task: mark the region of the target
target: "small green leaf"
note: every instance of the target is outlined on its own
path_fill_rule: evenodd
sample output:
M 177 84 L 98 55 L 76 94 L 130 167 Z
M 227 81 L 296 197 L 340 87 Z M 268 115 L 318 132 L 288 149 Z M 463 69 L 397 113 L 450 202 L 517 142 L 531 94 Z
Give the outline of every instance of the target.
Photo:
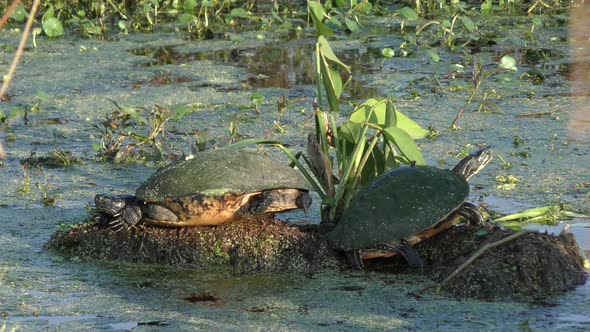
M 50 96 L 46 93 L 42 91 L 37 91 L 35 95 L 39 100 L 44 101 L 50 98 Z
M 324 10 L 323 6 L 319 3 L 315 1 L 309 1 L 308 3 L 308 7 L 311 14 L 312 14 L 312 18 L 320 22 L 322 22 L 324 17 Z
M 487 0 L 481 4 L 481 14 L 486 15 L 487 15 L 491 14 L 492 10 L 492 2 L 491 0 Z
M 512 70 L 517 72 L 516 61 L 513 57 L 508 55 L 504 55 L 501 59 L 501 61 L 499 65 L 498 66 L 499 68 Z
M 435 62 L 439 62 L 440 60 L 440 56 L 434 50 L 430 49 L 428 49 L 427 52 L 432 60 Z
M 18 106 L 12 108 L 9 114 L 9 118 L 13 118 L 20 117 L 25 115 L 25 109 L 22 107 Z
M 345 18 L 344 20 L 347 27 L 351 32 L 355 33 L 359 31 L 360 30 L 359 26 L 357 22 L 346 17 Z
M 386 58 L 390 58 L 394 56 L 395 54 L 394 50 L 390 48 L 383 48 L 381 52 L 382 56 Z
M 52 6 L 50 6 L 46 11 L 42 18 L 43 21 L 50 18 L 54 17 L 54 10 Z
M 182 14 L 178 16 L 177 21 L 181 24 L 189 24 L 197 20 L 196 16 L 188 13 L 182 13 Z
M 193 12 L 197 5 L 197 2 L 194 0 L 185 0 L 183 6 L 183 10 L 186 12 Z M 206 6 L 206 1 L 203 1 L 203 6 Z
M 53 17 L 49 17 L 43 21 L 43 29 L 46 35 L 50 37 L 58 37 L 64 34 L 64 32 L 62 24 L 57 18 Z
M 230 41 L 234 42 L 238 42 L 238 43 L 244 40 L 240 35 L 236 34 L 231 33 L 233 34 L 228 34 L 229 36 Z
M 250 15 L 245 9 L 241 8 L 235 8 L 231 10 L 230 15 L 230 16 L 234 17 L 245 18 L 249 18 L 250 16 Z
M 463 24 L 469 32 L 473 32 L 475 29 L 476 28 L 474 22 L 467 16 L 461 16 L 459 17 Z
M 12 18 L 17 21 L 21 22 L 22 21 L 28 16 L 28 12 L 25 9 L 24 5 L 21 3 L 19 3 L 16 7 L 12 14 L 11 13 L 11 18 Z
M 398 11 L 406 20 L 411 21 L 417 20 L 419 16 L 418 15 L 413 9 L 408 7 L 404 7 Z

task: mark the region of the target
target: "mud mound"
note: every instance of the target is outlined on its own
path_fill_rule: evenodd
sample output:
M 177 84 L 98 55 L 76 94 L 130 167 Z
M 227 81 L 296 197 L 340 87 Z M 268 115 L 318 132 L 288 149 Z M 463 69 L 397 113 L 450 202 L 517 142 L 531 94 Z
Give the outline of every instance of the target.
M 114 230 L 95 223 L 79 226 L 66 231 L 57 231 L 46 246 L 50 249 L 66 256 L 88 259 L 150 263 L 195 268 L 204 268 L 212 266 L 231 266 L 239 272 L 284 272 L 311 273 L 329 269 L 348 269 L 341 255 L 328 249 L 323 236 L 329 228 L 316 225 L 294 225 L 265 216 L 248 219 L 215 227 L 168 228 L 144 227 Z M 563 292 L 585 282 L 586 274 L 578 246 L 571 235 L 556 236 L 535 232 L 531 232 L 487 251 L 441 288 L 445 291 L 459 297 L 493 298 L 514 297 L 536 298 Z M 426 273 L 439 282 L 486 244 L 493 243 L 515 232 L 489 224 L 483 227 L 460 226 L 454 227 L 415 246 L 427 265 L 426 269 L 414 273 Z M 408 270 L 405 262 L 398 257 L 366 261 L 366 268 L 391 273 Z

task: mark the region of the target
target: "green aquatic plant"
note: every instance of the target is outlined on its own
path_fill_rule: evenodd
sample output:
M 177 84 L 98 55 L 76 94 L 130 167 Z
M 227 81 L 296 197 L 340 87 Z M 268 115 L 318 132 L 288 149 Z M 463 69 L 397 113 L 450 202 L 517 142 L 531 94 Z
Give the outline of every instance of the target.
M 517 72 L 516 62 L 514 58 L 508 55 L 503 56 L 497 66 L 498 67 L 488 70 L 483 70 L 482 60 L 477 55 L 473 57 L 473 64 L 472 77 L 473 89 L 462 107 L 457 107 L 457 112 L 455 117 L 449 126 L 451 130 L 458 130 L 457 122 L 462 114 L 472 102 L 476 101 L 475 97 L 482 88 L 482 86 L 485 80 L 495 75 L 510 72 Z M 501 107 L 491 101 L 486 99 L 487 93 L 484 93 L 483 99 L 478 100 L 478 111 L 481 111 L 483 108 L 496 110 L 501 113 L 502 111 Z
M 171 109 L 156 105 L 150 111 L 140 107 L 131 107 L 119 104 L 111 100 L 117 110 L 107 114 L 105 120 L 92 126 L 99 132 L 100 142 L 92 145 L 100 159 L 109 160 L 116 162 L 137 159 L 147 159 L 160 160 L 165 152 L 164 139 L 166 126 L 169 121 L 176 121 L 187 115 L 188 107 L 178 107 Z
M 315 131 L 309 134 L 306 153 L 294 154 L 278 141 L 251 139 L 236 143 L 231 147 L 240 147 L 247 144 L 265 144 L 277 146 L 285 152 L 320 196 L 322 209 L 322 222 L 337 223 L 343 210 L 348 204 L 359 187 L 365 185 L 372 179 L 387 170 L 396 167 L 401 163 L 410 164 L 424 164 L 424 160 L 414 140 L 428 136 L 428 131 L 397 110 L 391 100 L 387 99 L 372 98 L 356 106 L 349 119 L 341 125 L 337 125 L 335 115 L 339 110 L 339 99 L 346 84 L 341 78 L 339 70 L 350 73 L 350 67 L 342 62 L 336 55 L 325 37 L 335 33 L 331 28 L 334 18 L 328 15 L 321 4 L 311 0 L 308 4 L 308 11 L 318 35 L 315 47 L 316 83 L 317 100 L 314 104 Z
M 557 225 L 561 221 L 576 218 L 590 218 L 590 216 L 574 212 L 568 210 L 567 206 L 563 204 L 556 204 L 528 209 L 491 220 L 494 222 L 498 222 L 508 227 L 519 229 L 526 225 L 531 224 Z
M 41 194 L 42 196 L 41 201 L 44 206 L 54 206 L 56 202 L 57 197 L 54 195 L 50 195 L 49 192 L 51 189 L 51 183 L 47 182 L 42 183 L 36 182 L 35 185 Z
M 52 37 L 58 37 L 63 35 L 64 31 L 62 23 L 59 18 L 54 16 L 54 11 L 53 6 L 48 7 L 45 12 L 42 18 L 42 24 L 43 30 L 47 36 Z

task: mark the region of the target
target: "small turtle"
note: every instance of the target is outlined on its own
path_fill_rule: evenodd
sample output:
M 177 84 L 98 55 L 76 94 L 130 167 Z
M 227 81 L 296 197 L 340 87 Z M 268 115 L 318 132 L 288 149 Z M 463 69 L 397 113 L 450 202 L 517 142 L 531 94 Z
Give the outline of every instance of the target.
M 159 170 L 137 188 L 135 195 L 115 195 L 97 194 L 94 199 L 97 209 L 112 219 L 111 224 L 133 226 L 141 222 L 152 225 L 179 227 L 190 226 L 210 226 L 217 225 L 248 216 L 285 211 L 302 208 L 306 211 L 311 203 L 309 184 L 299 172 L 279 162 L 258 154 L 236 149 L 220 149 L 200 152 L 192 158 L 176 162 Z
M 472 222 L 483 223 L 483 217 L 476 206 L 466 201 L 471 188 L 466 181 L 487 165 L 493 157 L 491 147 L 486 147 L 471 154 L 464 158 L 451 170 L 441 169 L 429 166 L 411 166 L 398 168 L 385 173 L 355 195 L 347 208 L 343 212 L 342 219 L 327 236 L 328 243 L 333 249 L 345 252 L 352 269 L 363 269 L 362 258 L 375 258 L 370 255 L 361 258 L 360 251 L 369 248 L 400 252 L 412 267 L 423 267 L 423 261 L 411 246 L 452 226 L 462 215 Z

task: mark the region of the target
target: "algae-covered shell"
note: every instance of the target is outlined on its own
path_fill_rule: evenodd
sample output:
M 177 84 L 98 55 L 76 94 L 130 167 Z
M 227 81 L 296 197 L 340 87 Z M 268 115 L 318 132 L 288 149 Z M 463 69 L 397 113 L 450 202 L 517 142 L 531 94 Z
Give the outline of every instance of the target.
M 400 239 L 419 232 L 444 219 L 463 205 L 470 192 L 469 184 L 463 176 L 452 171 L 428 166 L 416 166 L 412 167 L 404 167 L 390 171 L 374 181 L 371 185 L 359 191 L 343 214 L 342 218 L 335 228 L 328 237 L 331 246 L 336 250 L 349 251 L 365 248 L 381 243 Z
M 159 170 L 135 190 L 136 197 L 147 202 L 160 202 L 167 198 L 189 196 L 196 194 L 200 194 L 208 196 L 220 196 L 226 193 L 245 193 L 271 189 L 288 188 L 311 190 L 310 186 L 303 176 L 296 170 L 283 163 L 252 151 L 233 149 L 220 149 L 200 152 L 193 157 L 176 162 Z

